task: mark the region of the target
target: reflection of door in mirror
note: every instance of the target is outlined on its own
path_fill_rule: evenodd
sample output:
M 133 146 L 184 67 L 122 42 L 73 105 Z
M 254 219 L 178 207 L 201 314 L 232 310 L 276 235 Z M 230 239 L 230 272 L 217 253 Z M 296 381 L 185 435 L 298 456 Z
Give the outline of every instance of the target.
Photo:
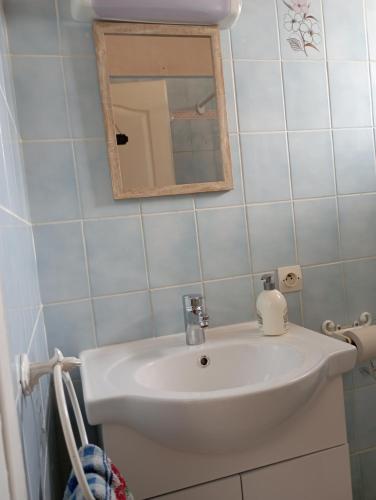
M 118 82 L 111 82 L 111 96 L 115 126 L 117 133 L 126 136 L 127 142 L 118 146 L 118 151 L 120 159 L 122 182 L 130 189 L 159 187 L 176 183 L 175 179 L 170 122 L 170 115 L 168 103 L 166 83 L 163 79 L 152 81 Z

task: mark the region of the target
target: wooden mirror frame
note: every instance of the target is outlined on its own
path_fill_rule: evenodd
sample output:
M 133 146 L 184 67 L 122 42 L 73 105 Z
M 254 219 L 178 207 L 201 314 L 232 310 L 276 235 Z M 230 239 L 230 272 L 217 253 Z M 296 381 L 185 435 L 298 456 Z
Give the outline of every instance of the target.
M 106 130 L 108 157 L 111 175 L 113 195 L 114 199 L 121 199 L 175 195 L 205 192 L 227 191 L 233 188 L 233 184 L 230 149 L 228 132 L 225 95 L 219 30 L 217 27 L 201 26 L 146 24 L 97 21 L 93 27 L 96 50 L 98 75 Z M 106 50 L 105 35 L 120 35 L 118 34 L 174 36 L 210 37 L 212 50 L 214 74 L 216 90 L 218 120 L 223 171 L 223 181 L 218 181 L 175 185 L 153 188 L 122 190 L 122 183 L 120 162 L 116 140 L 116 133 L 112 110 L 110 87 L 110 76 L 108 59 Z

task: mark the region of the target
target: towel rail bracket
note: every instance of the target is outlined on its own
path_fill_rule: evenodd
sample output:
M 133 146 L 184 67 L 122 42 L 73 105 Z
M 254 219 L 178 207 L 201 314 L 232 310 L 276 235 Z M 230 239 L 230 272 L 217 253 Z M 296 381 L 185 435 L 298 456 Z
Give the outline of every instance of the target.
M 77 367 L 81 366 L 81 362 L 78 358 L 72 357 L 64 357 L 61 351 L 55 348 L 53 357 L 45 362 L 30 362 L 28 355 L 24 353 L 20 357 L 20 382 L 22 390 L 25 395 L 30 395 L 42 376 L 48 374 L 52 374 L 56 365 L 60 365 L 63 372 L 68 372 Z
M 331 320 L 326 320 L 322 323 L 321 330 L 325 335 L 331 336 L 338 339 L 346 342 L 351 344 L 351 342 L 346 335 L 346 330 L 359 327 L 363 327 L 371 325 L 373 320 L 371 313 L 367 312 L 363 312 L 358 319 L 354 321 L 351 325 L 344 325 L 338 324 Z

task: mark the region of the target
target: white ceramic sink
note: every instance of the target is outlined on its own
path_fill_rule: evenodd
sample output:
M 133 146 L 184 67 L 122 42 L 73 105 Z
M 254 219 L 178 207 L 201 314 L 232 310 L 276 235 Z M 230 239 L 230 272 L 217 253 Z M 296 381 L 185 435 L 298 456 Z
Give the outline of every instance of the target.
M 264 337 L 258 332 L 255 322 L 208 330 L 206 343 L 200 346 L 186 346 L 184 334 L 155 338 L 85 351 L 81 353 L 84 396 L 88 419 L 91 424 L 117 424 L 128 426 L 165 446 L 193 452 L 224 452 L 244 449 L 260 439 L 274 427 L 301 410 L 328 379 L 352 369 L 356 361 L 356 349 L 344 343 L 291 324 L 289 333 L 280 337 Z

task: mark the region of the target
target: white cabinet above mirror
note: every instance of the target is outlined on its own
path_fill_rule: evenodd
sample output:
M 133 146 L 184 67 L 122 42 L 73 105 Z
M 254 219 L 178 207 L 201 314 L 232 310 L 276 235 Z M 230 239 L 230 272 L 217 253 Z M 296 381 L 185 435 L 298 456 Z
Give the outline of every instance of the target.
M 233 188 L 220 48 L 219 32 L 217 27 L 162 25 L 124 23 L 96 22 L 94 26 L 100 87 L 106 128 L 108 155 L 112 180 L 113 198 L 120 199 L 228 190 Z

